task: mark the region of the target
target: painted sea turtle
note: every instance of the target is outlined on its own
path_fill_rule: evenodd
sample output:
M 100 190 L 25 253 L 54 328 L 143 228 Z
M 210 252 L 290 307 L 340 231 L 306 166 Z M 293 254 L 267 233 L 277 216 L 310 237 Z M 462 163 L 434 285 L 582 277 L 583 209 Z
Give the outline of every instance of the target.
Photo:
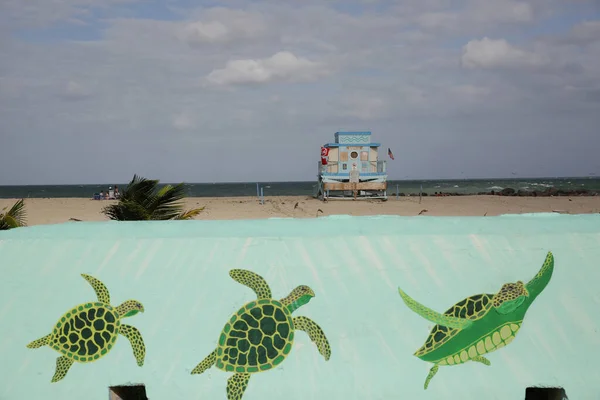
M 192 370 L 191 374 L 201 374 L 214 365 L 221 370 L 235 373 L 227 381 L 227 400 L 240 400 L 247 387 L 251 374 L 269 370 L 282 363 L 289 354 L 293 345 L 295 330 L 305 331 L 325 360 L 329 360 L 331 353 L 330 345 L 322 329 L 312 320 L 304 316 L 292 317 L 292 313 L 301 306 L 307 304 L 315 294 L 310 287 L 303 285 L 297 287 L 286 297 L 280 300 L 273 299 L 267 282 L 260 276 L 250 271 L 239 269 L 232 269 L 229 274 L 236 281 L 252 289 L 257 294 L 257 300 L 250 301 L 233 314 L 222 330 L 216 348 Z
M 116 308 L 111 306 L 109 292 L 102 282 L 89 275 L 81 274 L 94 289 L 98 298 L 98 302 L 88 302 L 75 306 L 64 314 L 56 323 L 51 333 L 28 344 L 27 347 L 33 349 L 43 346 L 48 346 L 62 354 L 57 360 L 55 373 L 51 382 L 57 382 L 65 377 L 73 362 L 86 363 L 95 361 L 107 354 L 113 347 L 119 334 L 125 336 L 130 342 L 138 365 L 143 366 L 145 354 L 145 346 L 141 334 L 135 327 L 121 323 L 121 319 L 132 316 L 140 312 L 144 312 L 143 304 L 135 300 L 127 300 Z
M 456 365 L 471 361 L 479 362 L 488 366 L 492 364 L 483 355 L 494 351 L 510 343 L 515 337 L 522 324 L 526 312 L 536 298 L 544 289 L 550 281 L 554 268 L 554 259 L 552 253 L 548 252 L 544 264 L 534 278 L 526 284 L 520 281 L 504 284 L 497 294 L 480 294 L 468 297 L 451 307 L 443 315 L 417 302 L 399 288 L 399 293 L 408 307 L 424 318 L 437 324 L 432 329 L 423 346 L 413 354 L 419 358 L 434 364 L 425 381 L 424 388 L 427 389 L 430 381 L 437 372 L 439 366 Z

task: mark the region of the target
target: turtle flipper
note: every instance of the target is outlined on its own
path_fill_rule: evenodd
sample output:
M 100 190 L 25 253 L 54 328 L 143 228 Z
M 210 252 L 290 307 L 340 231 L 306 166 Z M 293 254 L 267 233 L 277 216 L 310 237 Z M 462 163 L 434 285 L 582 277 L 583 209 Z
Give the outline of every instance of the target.
M 97 279 L 89 275 L 85 274 L 81 274 L 83 278 L 87 280 L 94 290 L 98 298 L 98 301 L 102 302 L 106 304 L 110 304 L 110 297 L 109 293 L 107 289 L 103 283 Z
M 250 377 L 250 373 L 236 373 L 230 377 L 227 382 L 227 400 L 241 400 L 244 393 L 247 387 Z
M 424 389 L 426 390 L 431 380 L 435 375 L 438 371 L 439 367 L 437 364 L 431 368 L 429 373 L 424 384 Z
M 145 357 L 145 345 L 142 337 L 138 329 L 132 326 L 124 324 L 121 324 L 119 328 L 119 333 L 126 337 L 129 341 L 132 347 L 134 355 L 136 359 L 138 366 L 143 366 Z
M 216 356 L 217 352 L 218 351 L 214 350 L 192 370 L 191 374 L 201 374 L 214 365 L 216 361 Z
M 49 340 L 53 334 L 49 334 L 39 339 L 33 341 L 26 346 L 28 348 L 33 349 L 41 347 L 49 344 Z
M 322 329 L 315 322 L 308 318 L 303 316 L 299 316 L 293 318 L 294 327 L 298 330 L 305 331 L 308 335 L 311 340 L 317 347 L 320 353 L 325 359 L 325 360 L 329 360 L 331 353 L 331 348 L 329 343 Z
M 486 358 L 482 356 L 476 356 L 471 358 L 472 361 L 479 362 L 487 366 L 490 366 L 491 364 L 491 362 Z
M 441 314 L 421 304 L 409 296 L 399 288 L 397 288 L 403 300 L 408 307 L 416 313 L 428 320 L 437 324 L 451 328 L 463 329 L 471 325 L 472 321 L 467 319 L 459 318 L 447 315 Z
M 51 382 L 53 383 L 62 380 L 66 375 L 69 369 L 72 365 L 74 361 L 66 356 L 59 356 L 56 361 L 56 370 Z
M 244 285 L 252 289 L 257 295 L 258 299 L 268 299 L 272 297 L 271 291 L 266 281 L 259 275 L 253 272 L 247 270 L 239 269 L 233 269 L 228 273 L 233 279 L 239 283 Z

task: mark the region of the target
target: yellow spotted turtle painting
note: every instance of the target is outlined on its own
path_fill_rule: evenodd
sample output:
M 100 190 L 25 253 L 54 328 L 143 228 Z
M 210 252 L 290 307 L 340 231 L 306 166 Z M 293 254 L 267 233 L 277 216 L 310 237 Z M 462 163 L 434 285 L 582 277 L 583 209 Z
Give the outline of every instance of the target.
M 515 337 L 521 326 L 527 310 L 550 281 L 554 268 L 554 257 L 549 251 L 544 264 L 532 280 L 525 284 L 520 281 L 504 284 L 497 294 L 480 294 L 469 297 L 457 303 L 442 314 L 428 308 L 410 297 L 399 288 L 399 293 L 407 306 L 416 313 L 435 324 L 422 347 L 413 354 L 422 360 L 434 364 L 425 381 L 424 388 L 426 389 L 440 366 L 451 366 L 473 361 L 489 366 L 491 362 L 484 356 L 509 344 Z
M 82 274 L 95 291 L 98 301 L 78 304 L 61 316 L 49 334 L 28 344 L 27 347 L 33 349 L 48 346 L 63 355 L 57 357 L 55 372 L 51 382 L 57 382 L 63 379 L 74 362 L 87 363 L 95 361 L 107 354 L 114 346 L 119 333 L 124 336 L 130 341 L 138 365 L 143 366 L 145 355 L 145 345 L 140 333 L 135 327 L 120 323 L 123 318 L 134 316 L 139 312 L 144 312 L 144 306 L 137 300 L 128 300 L 117 307 L 111 306 L 109 292 L 102 282 L 91 276 Z
M 234 313 L 225 325 L 219 337 L 217 347 L 192 370 L 191 374 L 201 374 L 214 365 L 221 370 L 235 373 L 228 379 L 226 391 L 228 400 L 240 400 L 246 390 L 251 374 L 270 370 L 281 364 L 290 353 L 294 340 L 295 332 L 299 330 L 306 332 L 325 360 L 329 360 L 331 353 L 330 345 L 322 329 L 312 320 L 303 316 L 292 317 L 293 312 L 310 301 L 316 295 L 310 287 L 303 285 L 297 287 L 286 297 L 280 300 L 273 299 L 267 282 L 260 276 L 250 271 L 238 269 L 232 269 L 229 274 L 235 281 L 252 289 L 257 294 L 257 299 L 247 303 Z

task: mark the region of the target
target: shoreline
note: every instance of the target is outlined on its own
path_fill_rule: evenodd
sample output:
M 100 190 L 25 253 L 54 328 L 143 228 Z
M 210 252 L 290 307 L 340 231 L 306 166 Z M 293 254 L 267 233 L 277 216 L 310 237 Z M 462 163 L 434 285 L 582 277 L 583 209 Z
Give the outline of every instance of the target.
M 236 197 L 189 197 L 185 199 L 184 209 L 205 207 L 204 211 L 194 219 L 204 220 L 258 219 L 273 218 L 315 218 L 328 215 L 344 215 L 363 216 L 386 215 L 414 216 L 418 215 L 439 216 L 494 216 L 504 214 L 543 213 L 556 212 L 570 214 L 585 214 L 600 213 L 600 196 L 553 196 L 473 195 L 445 196 L 423 196 L 419 204 L 419 196 L 400 196 L 397 200 L 395 194 L 389 196 L 388 201 L 374 200 L 331 200 L 324 202 L 309 196 L 265 196 L 265 205 L 260 204 L 256 196 Z M 104 206 L 117 202 L 113 200 L 95 200 L 87 198 L 24 198 L 27 215 L 26 221 L 28 226 L 69 222 L 73 219 L 84 221 L 105 221 L 109 220 L 100 212 Z M 0 209 L 13 204 L 19 199 L 0 199 Z
M 410 197 L 419 195 L 420 190 L 424 196 L 456 196 L 495 195 L 529 197 L 566 196 L 589 196 L 600 195 L 600 178 L 589 179 L 579 178 L 569 178 L 553 179 L 549 178 L 529 181 L 504 179 L 499 181 L 463 180 L 454 180 L 400 181 L 388 180 L 388 193 L 389 197 L 395 197 L 397 192 L 402 196 Z M 25 198 L 92 198 L 94 193 L 99 193 L 107 190 L 110 185 L 105 185 L 85 184 L 87 185 L 44 185 L 0 186 L 0 199 Z M 258 193 L 256 184 L 244 183 L 216 183 L 210 184 L 184 183 L 186 195 L 192 197 L 251 197 Z M 268 182 L 258 183 L 259 187 L 263 187 L 265 196 L 313 196 L 317 186 L 317 182 L 307 181 L 297 182 Z M 118 185 L 122 188 L 127 185 Z M 160 188 L 165 184 L 159 184 Z
M 420 192 L 399 192 L 397 195 L 395 191 L 388 188 L 388 200 L 397 197 L 446 197 L 450 196 L 455 197 L 459 196 L 463 197 L 470 196 L 494 196 L 517 197 L 550 197 L 579 196 L 587 197 L 600 196 L 600 190 L 580 189 L 567 189 L 547 188 L 543 190 L 524 190 L 507 187 L 501 190 L 482 191 L 469 193 L 465 193 L 448 191 L 436 191 L 433 193 L 428 193 L 432 190 Z M 89 200 L 97 200 L 90 197 L 65 196 L 53 197 L 50 196 L 46 197 L 0 197 L 0 201 L 15 201 L 21 199 L 47 199 L 66 199 Z M 225 199 L 234 198 L 254 198 L 254 195 L 244 195 L 230 196 L 190 196 L 186 198 L 203 199 L 216 199 L 221 198 Z M 310 194 L 295 194 L 293 195 L 270 195 L 269 197 L 306 197 L 315 198 Z
M 541 190 L 525 190 L 508 187 L 500 190 L 495 190 L 464 193 L 452 191 L 435 191 L 431 194 L 432 188 L 421 193 L 417 192 L 399 192 L 398 197 L 417 197 L 421 195 L 425 197 L 470 196 L 498 196 L 521 197 L 544 197 L 567 196 L 600 196 L 600 190 L 588 189 L 560 189 L 552 187 Z M 91 197 L 65 196 L 50 196 L 44 197 L 40 196 L 32 197 L 16 197 L 0 197 L 0 201 L 5 200 L 32 199 L 74 199 L 95 200 Z M 236 195 L 216 196 L 189 196 L 189 198 L 251 198 L 256 195 Z M 312 194 L 300 194 L 282 195 L 274 194 L 269 197 L 312 197 Z M 388 187 L 388 199 L 396 197 L 396 191 L 392 188 Z
M 582 189 L 571 189 L 567 190 L 559 189 L 553 187 L 542 190 L 524 190 L 507 187 L 501 190 L 495 191 L 495 190 L 479 192 L 471 194 L 467 194 L 451 192 L 435 192 L 435 194 L 431 194 L 423 193 L 423 196 L 475 196 L 473 195 L 482 196 L 489 196 L 532 197 L 543 197 L 566 196 L 596 196 L 600 195 L 600 191 L 596 190 Z M 419 193 L 413 193 L 407 194 L 399 193 L 399 196 L 419 196 Z

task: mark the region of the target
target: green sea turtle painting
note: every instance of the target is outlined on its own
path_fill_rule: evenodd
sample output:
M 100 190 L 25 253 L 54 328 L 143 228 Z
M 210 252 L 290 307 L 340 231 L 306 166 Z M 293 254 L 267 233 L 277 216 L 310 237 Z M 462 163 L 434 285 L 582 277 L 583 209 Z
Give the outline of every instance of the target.
M 267 282 L 260 276 L 250 271 L 239 269 L 232 269 L 229 274 L 235 281 L 248 287 L 256 293 L 257 299 L 244 304 L 225 324 L 219 337 L 217 347 L 192 370 L 191 374 L 201 374 L 214 365 L 221 370 L 234 373 L 227 381 L 227 400 L 240 400 L 246 390 L 251 374 L 270 370 L 281 364 L 290 353 L 294 340 L 295 332 L 299 330 L 306 332 L 325 360 L 329 360 L 331 353 L 330 345 L 322 329 L 312 320 L 303 316 L 292 317 L 293 312 L 310 301 L 316 295 L 310 287 L 303 285 L 297 287 L 286 297 L 280 300 L 273 299 Z
M 145 346 L 141 334 L 135 327 L 121 323 L 121 319 L 132 316 L 140 312 L 144 312 L 144 306 L 137 300 L 128 300 L 117 307 L 113 307 L 110 303 L 110 295 L 103 283 L 89 275 L 81 274 L 95 290 L 98 301 L 85 303 L 74 306 L 59 319 L 49 334 L 28 344 L 27 347 L 33 349 L 48 346 L 62 354 L 57 359 L 55 373 L 51 382 L 57 382 L 63 379 L 74 362 L 87 363 L 95 361 L 107 354 L 113 347 L 119 334 L 125 336 L 130 342 L 138 365 L 143 366 L 145 355 Z
M 535 277 L 526 284 L 520 281 L 504 284 L 497 294 L 480 294 L 469 297 L 457 303 L 442 314 L 428 308 L 410 297 L 399 288 L 402 299 L 409 308 L 426 319 L 436 323 L 422 347 L 413 354 L 420 359 L 434 364 L 425 381 L 424 388 L 426 389 L 440 366 L 451 366 L 473 361 L 489 366 L 490 362 L 484 355 L 504 347 L 514 339 L 522 324 L 526 312 L 536 298 L 544 289 L 550 281 L 554 268 L 554 258 L 551 252 L 548 252 L 545 262 Z

